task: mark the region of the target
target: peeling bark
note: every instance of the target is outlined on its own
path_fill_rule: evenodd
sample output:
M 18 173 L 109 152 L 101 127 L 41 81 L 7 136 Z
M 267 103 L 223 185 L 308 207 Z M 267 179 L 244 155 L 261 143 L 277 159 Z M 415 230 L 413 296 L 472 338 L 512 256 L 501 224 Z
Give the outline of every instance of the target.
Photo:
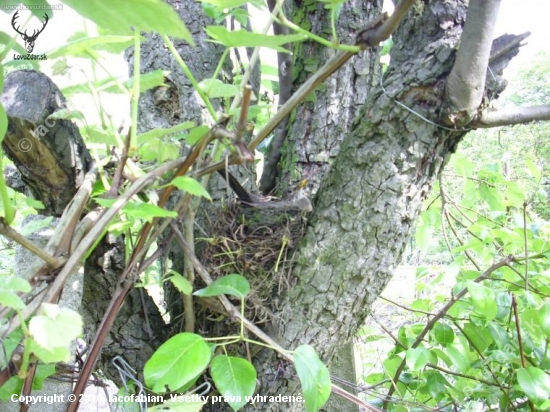
M 58 110 L 66 109 L 64 98 L 55 84 L 44 74 L 27 70 L 21 70 L 10 73 L 5 80 L 3 93 L 0 100 L 8 116 L 9 124 L 3 146 L 5 153 L 14 163 L 20 172 L 22 181 L 27 187 L 35 199 L 41 200 L 45 207 L 40 213 L 47 215 L 60 216 L 77 191 L 91 163 L 91 157 L 75 124 L 68 120 L 51 118 Z

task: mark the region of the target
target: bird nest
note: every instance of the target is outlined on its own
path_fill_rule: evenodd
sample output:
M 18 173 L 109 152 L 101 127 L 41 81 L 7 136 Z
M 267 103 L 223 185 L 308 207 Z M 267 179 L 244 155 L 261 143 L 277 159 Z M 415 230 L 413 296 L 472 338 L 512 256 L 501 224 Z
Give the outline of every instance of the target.
M 249 281 L 251 289 L 250 295 L 247 299 L 247 316 L 257 322 L 266 321 L 272 309 L 276 309 L 277 301 L 272 297 L 282 295 L 290 285 L 293 251 L 305 232 L 306 221 L 304 212 L 297 208 L 279 203 L 265 204 L 260 207 L 245 205 L 239 202 L 234 202 L 209 214 L 206 219 L 207 237 L 200 239 L 197 246 L 199 257 L 214 279 L 230 274 L 236 273 L 242 275 Z

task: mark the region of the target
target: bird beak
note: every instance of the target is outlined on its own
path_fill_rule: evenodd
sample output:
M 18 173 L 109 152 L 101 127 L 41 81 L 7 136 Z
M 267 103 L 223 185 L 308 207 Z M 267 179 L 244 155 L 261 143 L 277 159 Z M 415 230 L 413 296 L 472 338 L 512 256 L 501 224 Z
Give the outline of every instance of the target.
M 296 185 L 294 191 L 297 191 L 303 189 L 307 186 L 308 182 L 308 179 L 303 179 L 301 182 Z

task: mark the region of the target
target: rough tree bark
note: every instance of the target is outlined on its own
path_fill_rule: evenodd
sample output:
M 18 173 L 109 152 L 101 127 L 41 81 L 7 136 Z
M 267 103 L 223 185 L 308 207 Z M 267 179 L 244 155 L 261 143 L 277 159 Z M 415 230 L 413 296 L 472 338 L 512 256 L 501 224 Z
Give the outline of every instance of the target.
M 322 359 L 330 363 L 342 345 L 348 343 L 365 320 L 371 304 L 384 288 L 398 264 L 424 200 L 445 163 L 465 132 L 448 130 L 438 125 L 445 100 L 445 80 L 454 64 L 456 50 L 466 15 L 466 5 L 462 0 L 416 4 L 394 37 L 390 66 L 381 82 L 376 53 L 366 53 L 354 59 L 317 91 L 312 99 L 298 108 L 292 119 L 282 167 L 284 181 L 306 177 L 312 179 L 314 190 L 319 189 L 315 197 L 315 210 L 306 235 L 299 247 L 293 274 L 293 286 L 282 299 L 283 305 L 273 329 L 282 345 L 290 349 L 302 343 L 311 344 L 320 352 Z M 293 371 L 264 351 L 256 365 L 261 383 L 257 391 L 263 395 L 282 393 L 290 394 L 300 391 Z M 378 1 L 368 2 L 347 2 L 340 18 L 342 40 L 349 40 L 380 8 Z M 299 22 L 308 22 L 313 31 L 329 38 L 327 14 L 320 3 L 297 1 L 289 12 Z M 297 45 L 295 51 L 296 85 L 332 53 L 315 44 Z M 301 405 L 255 405 L 254 410 L 301 410 Z M 186 24 L 194 24 L 185 15 Z

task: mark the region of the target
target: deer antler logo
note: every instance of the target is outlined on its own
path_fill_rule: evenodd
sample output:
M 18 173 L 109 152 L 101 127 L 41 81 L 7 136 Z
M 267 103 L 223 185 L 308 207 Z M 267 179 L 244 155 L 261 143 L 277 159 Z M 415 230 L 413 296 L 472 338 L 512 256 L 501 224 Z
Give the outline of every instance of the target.
M 45 12 L 44 16 L 45 20 L 41 29 L 39 30 L 34 30 L 32 35 L 28 35 L 26 30 L 23 32 L 19 31 L 20 26 L 16 28 L 16 20 L 18 17 L 18 12 L 17 10 L 12 19 L 12 26 L 17 33 L 21 35 L 25 43 L 25 47 L 28 53 L 31 54 L 34 48 L 35 42 L 39 34 L 43 31 L 47 24 L 49 20 L 48 16 Z

